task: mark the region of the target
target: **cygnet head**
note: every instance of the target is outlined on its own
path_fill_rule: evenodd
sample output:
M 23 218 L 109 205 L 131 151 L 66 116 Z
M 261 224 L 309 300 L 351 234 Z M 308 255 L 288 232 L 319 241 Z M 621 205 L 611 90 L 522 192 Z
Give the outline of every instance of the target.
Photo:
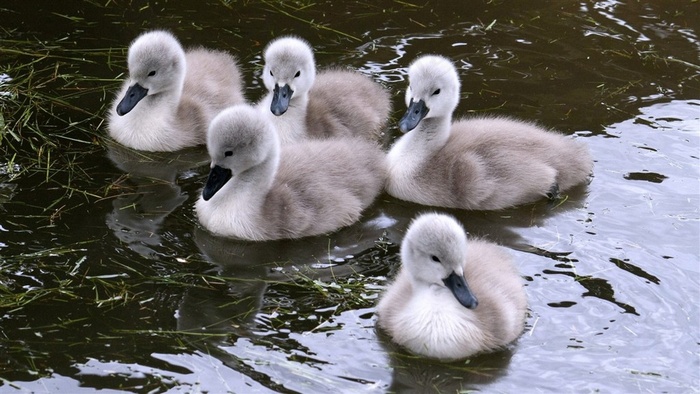
M 401 253 L 402 263 L 409 274 L 415 286 L 420 287 L 436 287 L 449 289 L 458 301 L 467 308 L 471 309 L 476 308 L 478 301 L 469 288 L 465 279 L 463 267 L 467 256 L 467 239 L 465 231 L 459 223 L 453 218 L 443 214 L 431 213 L 421 215 L 413 221 L 407 231 L 401 246 Z
M 232 178 L 237 176 L 269 159 L 271 155 L 279 154 L 279 141 L 273 125 L 256 109 L 247 105 L 237 105 L 224 110 L 215 117 L 210 124 L 207 135 L 207 147 L 211 160 L 211 170 L 203 191 L 203 200 L 208 200 Z
M 306 95 L 313 84 L 316 72 L 314 56 L 310 44 L 301 38 L 290 36 L 274 39 L 266 48 L 263 55 L 265 64 L 262 77 L 267 90 L 274 92 L 270 110 L 277 116 L 284 114 L 287 110 L 292 98 Z
M 116 108 L 118 114 L 122 116 L 131 111 L 138 103 L 142 99 L 148 95 L 154 95 L 169 91 L 180 92 L 184 83 L 186 64 L 185 53 L 179 42 L 171 33 L 164 31 L 152 31 L 143 34 L 136 39 L 130 46 L 128 54 L 129 82 L 129 87 L 126 93 Z
M 409 85 L 407 89 L 405 99 L 408 110 L 399 122 L 399 129 L 405 133 L 413 129 L 425 118 L 451 116 L 459 103 L 460 91 L 460 84 L 457 72 L 452 62 L 445 57 L 434 55 L 425 55 L 417 59 L 409 66 L 408 73 Z

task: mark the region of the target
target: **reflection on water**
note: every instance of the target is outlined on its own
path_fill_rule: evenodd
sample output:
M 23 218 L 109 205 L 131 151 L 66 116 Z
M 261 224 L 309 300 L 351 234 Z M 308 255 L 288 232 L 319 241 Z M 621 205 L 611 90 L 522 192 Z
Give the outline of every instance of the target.
M 428 212 L 438 212 L 448 214 L 459 220 L 470 235 L 485 238 L 493 242 L 515 249 L 527 251 L 532 251 L 533 247 L 519 234 L 518 229 L 544 225 L 548 218 L 581 208 L 587 195 L 587 185 L 583 184 L 572 188 L 562 195 L 560 201 L 551 202 L 543 198 L 533 204 L 497 211 L 469 211 L 436 207 L 430 207 L 396 199 L 388 196 L 384 199 L 381 208 L 383 214 L 396 221 L 395 225 L 388 229 L 388 238 L 393 242 L 399 244 L 403 238 L 403 234 L 413 219 L 423 213 Z
M 267 287 L 266 277 L 268 269 L 263 262 L 249 256 L 245 251 L 245 245 L 237 245 L 222 238 L 217 238 L 199 227 L 195 231 L 195 239 L 203 255 L 215 266 L 208 273 L 225 279 L 219 289 L 192 287 L 187 290 L 178 308 L 177 315 L 177 329 L 184 331 L 201 331 L 220 333 L 231 333 L 240 336 L 248 333 L 262 305 L 264 293 Z M 252 258 L 249 260 L 241 260 L 241 257 Z
M 106 216 L 106 223 L 118 239 L 128 245 L 128 248 L 146 257 L 158 258 L 157 248 L 163 241 L 161 234 L 163 223 L 170 214 L 187 200 L 188 196 L 177 183 L 177 176 L 185 171 L 201 166 L 209 161 L 208 153 L 201 147 L 174 153 L 156 153 L 136 151 L 114 143 L 109 143 L 107 152 L 110 160 L 121 170 L 127 174 L 125 185 L 118 184 L 114 185 L 126 190 L 112 200 L 113 211 Z
M 202 330 L 235 333 L 247 332 L 258 323 L 256 317 L 261 308 L 268 282 L 292 282 L 298 273 L 311 280 L 331 280 L 336 277 L 346 277 L 364 271 L 363 267 L 349 263 L 358 255 L 375 246 L 375 242 L 380 241 L 393 221 L 384 219 L 381 214 L 370 208 L 365 214 L 366 220 L 325 236 L 310 237 L 301 242 L 290 240 L 255 242 L 218 237 L 198 226 L 194 230 L 194 241 L 204 257 L 213 266 L 208 274 L 214 275 L 225 281 L 225 285 L 216 291 L 209 288 L 190 288 L 181 303 L 177 315 L 179 330 Z
M 478 390 L 479 386 L 487 385 L 506 375 L 511 358 L 513 354 L 511 350 L 507 349 L 489 354 L 470 358 L 468 363 L 458 362 L 447 364 L 399 353 L 395 351 L 390 353 L 390 365 L 393 371 L 391 384 L 388 390 L 392 392 L 403 393 L 424 393 L 429 386 L 433 392 L 450 393 L 462 392 L 470 390 Z M 383 341 L 388 341 L 387 338 L 379 337 Z M 386 345 L 389 350 L 391 345 Z
M 250 326 L 254 321 L 262 305 L 263 298 L 267 285 L 264 279 L 264 271 L 260 273 L 253 270 L 246 270 L 242 271 L 218 272 L 230 278 L 225 287 L 214 291 L 210 288 L 202 288 L 192 287 L 187 291 L 179 305 L 176 316 L 177 320 L 177 330 L 190 332 L 200 330 L 209 333 L 224 333 L 242 336 L 249 334 Z

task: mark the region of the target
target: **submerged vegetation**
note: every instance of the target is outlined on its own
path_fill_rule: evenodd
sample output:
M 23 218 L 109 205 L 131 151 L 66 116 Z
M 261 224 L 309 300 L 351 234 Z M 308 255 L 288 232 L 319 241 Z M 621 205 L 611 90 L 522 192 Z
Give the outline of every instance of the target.
M 73 174 L 80 172 L 80 168 L 75 168 L 68 164 L 74 163 L 75 154 L 64 157 L 65 152 L 75 151 L 85 152 L 88 147 L 98 145 L 101 137 L 100 127 L 103 121 L 107 92 L 113 90 L 119 80 L 92 77 L 80 72 L 80 65 L 102 63 L 105 58 L 112 58 L 111 50 L 73 51 L 63 49 L 59 44 L 49 45 L 27 41 L 12 40 L 7 38 L 12 32 L 4 32 L 5 37 L 0 38 L 0 53 L 10 61 L 1 66 L 0 73 L 5 76 L 0 86 L 0 115 L 2 120 L 0 132 L 0 147 L 6 157 L 13 157 L 15 163 L 21 163 L 23 172 L 42 171 L 48 180 L 55 171 L 66 170 Z M 80 103 L 91 103 L 87 107 Z M 73 150 L 73 145 L 80 145 Z M 102 102 L 101 106 L 93 105 Z
M 14 190 L 13 194 L 29 187 L 42 196 L 41 202 L 28 199 L 22 203 L 15 201 L 16 206 L 22 204 L 35 208 L 25 219 L 47 226 L 54 225 L 60 216 L 104 196 L 103 186 L 92 182 L 96 172 L 94 157 L 102 148 L 104 109 L 109 92 L 116 86 L 117 80 L 92 75 L 84 69 L 117 57 L 111 49 L 80 50 L 58 40 L 54 42 L 44 42 L 34 39 L 21 40 L 13 37 L 22 37 L 15 31 L 3 30 L 0 34 L 0 53 L 6 61 L 0 68 L 0 73 L 3 77 L 0 87 L 0 155 L 4 160 L 0 165 L 0 187 Z M 5 203 L 13 198 L 7 196 Z

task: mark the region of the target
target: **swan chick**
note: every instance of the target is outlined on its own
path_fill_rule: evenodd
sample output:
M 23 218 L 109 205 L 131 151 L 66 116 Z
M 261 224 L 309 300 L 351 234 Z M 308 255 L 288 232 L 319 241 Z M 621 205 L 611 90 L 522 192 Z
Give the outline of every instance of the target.
M 347 138 L 308 141 L 281 147 L 274 125 L 259 109 L 244 104 L 223 110 L 212 122 L 208 134 L 207 147 L 212 161 L 210 173 L 200 198 L 195 205 L 200 223 L 212 233 L 223 236 L 257 241 L 293 238 L 325 234 L 354 223 L 382 190 L 386 179 L 385 154 L 376 143 L 358 138 Z
M 521 277 L 512 263 L 512 258 L 502 247 L 486 241 L 475 239 L 468 240 L 463 227 L 453 218 L 445 214 L 429 213 L 417 217 L 411 224 L 401 245 L 401 256 L 402 266 L 395 279 L 381 297 L 377 307 L 379 327 L 387 332 L 394 342 L 417 354 L 446 361 L 466 358 L 479 353 L 497 350 L 517 339 L 524 329 L 527 301 Z
M 311 138 L 316 139 L 359 136 L 375 141 L 379 140 L 386 125 L 391 108 L 390 96 L 382 86 L 358 72 L 336 68 L 325 70 L 317 74 L 313 49 L 307 41 L 295 36 L 282 36 L 270 42 L 263 53 L 265 63 L 262 75 L 263 82 L 269 92 L 258 104 L 259 108 L 268 110 L 284 144 L 296 142 Z
M 112 138 L 124 145 L 135 149 L 149 151 L 172 151 L 205 143 L 208 124 L 217 113 L 226 107 L 244 102 L 240 70 L 235 59 L 228 53 L 200 48 L 185 51 L 175 36 L 169 32 L 157 30 L 144 33 L 131 42 L 128 53 L 129 76 L 114 100 L 108 118 L 108 129 Z
M 532 123 L 505 117 L 487 117 L 465 118 L 452 121 L 453 114 L 459 102 L 460 84 L 457 71 L 451 61 L 441 56 L 427 55 L 418 58 L 410 66 L 408 72 L 409 84 L 405 98 L 408 109 L 399 122 L 399 129 L 404 133 L 391 148 L 388 156 L 389 178 L 386 192 L 398 198 L 427 205 L 476 210 L 496 210 L 532 202 L 561 190 L 566 190 L 587 180 L 592 172 L 593 162 L 586 144 Z

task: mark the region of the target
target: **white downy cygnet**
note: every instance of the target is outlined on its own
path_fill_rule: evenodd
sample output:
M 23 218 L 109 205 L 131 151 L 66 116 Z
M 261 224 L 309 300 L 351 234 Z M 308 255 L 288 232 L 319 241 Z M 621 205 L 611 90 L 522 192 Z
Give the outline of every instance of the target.
M 234 57 L 225 52 L 198 48 L 185 51 L 174 35 L 166 31 L 149 31 L 137 37 L 129 47 L 128 58 L 129 77 L 124 83 L 111 107 L 108 119 L 109 134 L 121 144 L 135 149 L 147 151 L 172 151 L 205 143 L 208 124 L 215 115 L 226 107 L 244 102 L 240 70 Z
M 208 134 L 207 146 L 211 159 L 211 170 L 201 198 L 196 202 L 196 210 L 200 224 L 216 235 L 257 241 L 294 238 L 325 234 L 354 223 L 382 190 L 386 179 L 385 154 L 376 143 L 360 138 L 343 138 L 302 142 L 281 147 L 277 133 L 269 118 L 263 115 L 259 109 L 244 104 L 226 109 L 212 121 Z
M 381 139 L 391 108 L 390 94 L 380 85 L 358 72 L 334 68 L 322 71 L 317 74 L 313 50 L 309 43 L 299 37 L 285 36 L 271 41 L 264 51 L 264 67 L 262 77 L 264 84 L 269 92 L 258 104 L 259 108 L 266 111 L 274 123 L 278 131 L 283 145 L 311 138 L 316 139 L 342 137 L 362 137 L 375 141 Z
M 536 201 L 544 196 L 555 197 L 559 192 L 586 181 L 592 172 L 593 162 L 586 144 L 561 134 L 546 130 L 534 124 L 504 117 L 484 117 L 468 118 L 452 121 L 453 113 L 459 101 L 460 83 L 453 63 L 442 56 L 427 55 L 419 58 L 410 65 L 408 75 L 410 84 L 406 92 L 407 111 L 398 124 L 400 129 L 405 134 L 396 141 L 388 154 L 389 178 L 386 191 L 397 198 L 427 205 L 474 210 L 496 210 Z
M 402 265 L 398 274 L 381 297 L 377 307 L 379 327 L 387 332 L 393 341 L 414 353 L 446 361 L 466 358 L 479 353 L 498 350 L 518 338 L 523 331 L 527 308 L 527 300 L 522 280 L 509 255 L 504 248 L 486 241 L 475 239 L 468 240 L 463 228 L 454 218 L 443 214 L 430 213 L 421 215 L 412 222 L 401 245 L 401 257 Z

